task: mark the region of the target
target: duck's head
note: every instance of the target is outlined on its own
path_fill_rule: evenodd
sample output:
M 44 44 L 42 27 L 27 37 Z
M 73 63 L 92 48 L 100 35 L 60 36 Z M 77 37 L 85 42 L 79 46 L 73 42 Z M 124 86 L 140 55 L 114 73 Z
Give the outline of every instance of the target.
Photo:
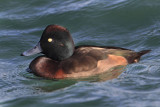
M 68 30 L 65 28 L 61 26 L 57 25 L 48 25 L 43 32 L 43 33 L 40 40 L 36 46 L 31 49 L 30 49 L 26 51 L 21 54 L 23 56 L 28 56 L 33 55 L 38 53 L 42 53 L 46 55 L 48 57 L 54 60 L 61 61 L 59 60 L 63 60 L 68 58 L 73 55 L 74 49 L 74 43 L 70 34 Z

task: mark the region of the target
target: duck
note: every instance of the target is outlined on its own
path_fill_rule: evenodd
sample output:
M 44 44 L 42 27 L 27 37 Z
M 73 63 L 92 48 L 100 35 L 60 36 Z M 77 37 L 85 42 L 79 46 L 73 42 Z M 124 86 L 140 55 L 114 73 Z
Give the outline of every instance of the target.
M 74 42 L 68 29 L 62 26 L 53 24 L 52 25 L 48 25 L 44 30 L 41 37 L 39 42 L 32 48 L 22 53 L 21 56 L 29 56 L 40 53 L 44 54 L 40 56 L 39 56 L 32 60 L 29 66 L 30 71 L 35 75 L 38 76 L 50 79 L 58 79 L 73 78 L 77 78 L 93 76 L 94 75 L 103 73 L 108 71 L 108 70 L 117 66 L 126 66 L 126 65 L 139 62 L 141 56 L 151 51 L 152 50 L 145 50 L 138 52 L 136 52 L 132 50 L 118 47 L 106 46 L 81 45 L 77 46 L 74 45 Z

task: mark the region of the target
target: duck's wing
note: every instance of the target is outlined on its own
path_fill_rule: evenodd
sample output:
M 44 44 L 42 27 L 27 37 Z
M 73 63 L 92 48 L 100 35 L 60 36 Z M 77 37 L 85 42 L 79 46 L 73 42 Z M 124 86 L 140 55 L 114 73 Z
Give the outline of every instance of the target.
M 106 48 L 102 47 L 94 46 L 95 47 L 87 46 L 82 46 L 80 47 L 76 47 L 73 56 L 61 62 L 61 67 L 65 73 L 71 74 L 76 73 L 79 75 L 81 74 L 78 72 L 85 72 L 84 76 L 85 75 L 87 75 L 86 72 L 90 72 L 89 73 L 88 75 L 92 74 L 96 72 L 97 73 L 103 72 L 110 69 L 111 68 L 120 65 L 127 65 L 128 63 L 127 59 L 124 56 L 125 54 L 130 52 L 131 53 L 133 51 L 121 48 L 115 49 L 117 48 L 105 47 Z M 82 73 L 81 75 L 83 75 Z
M 75 49 L 87 47 L 96 48 L 100 48 L 111 49 L 115 49 L 128 50 L 132 51 L 132 50 L 124 48 L 111 46 L 99 46 L 87 45 L 78 45 L 80 46 L 76 46 Z
M 129 64 L 134 63 L 139 61 L 141 56 L 151 51 L 152 50 L 143 50 L 139 52 L 136 52 L 132 50 L 124 48 L 119 47 L 105 46 L 98 46 L 84 45 L 80 45 L 82 46 L 78 46 L 74 49 L 78 50 L 82 50 L 91 51 L 95 49 L 97 50 L 101 50 L 101 52 L 105 52 L 105 54 L 109 54 L 113 55 L 120 56 L 124 57 L 128 62 Z

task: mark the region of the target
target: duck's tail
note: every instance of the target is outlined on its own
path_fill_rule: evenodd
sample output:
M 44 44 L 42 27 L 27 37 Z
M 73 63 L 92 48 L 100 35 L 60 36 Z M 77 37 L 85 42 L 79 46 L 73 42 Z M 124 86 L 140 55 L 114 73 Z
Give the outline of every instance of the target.
M 143 51 L 133 53 L 131 56 L 127 57 L 128 63 L 131 64 L 131 63 L 135 63 L 139 62 L 140 59 L 142 55 L 143 55 L 150 52 L 152 50 L 141 50 Z
M 139 52 L 138 53 L 139 58 L 140 57 L 145 54 L 150 52 L 152 50 L 143 50 Z
M 145 54 L 149 53 L 151 50 L 143 50 L 139 52 L 137 52 L 137 56 L 135 57 L 134 62 L 135 63 L 139 62 L 139 61 L 142 55 L 143 56 Z

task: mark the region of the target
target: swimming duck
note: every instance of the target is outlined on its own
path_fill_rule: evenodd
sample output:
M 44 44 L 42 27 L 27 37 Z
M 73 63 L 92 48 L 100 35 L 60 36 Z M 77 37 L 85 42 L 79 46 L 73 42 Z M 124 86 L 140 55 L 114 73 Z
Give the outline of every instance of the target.
M 21 54 L 23 56 L 28 56 L 39 53 L 43 53 L 45 55 L 39 56 L 32 61 L 29 66 L 30 69 L 35 75 L 47 78 L 54 79 L 74 78 L 90 76 L 98 74 L 105 72 L 110 69 L 117 66 L 126 66 L 127 64 L 136 63 L 139 61 L 141 56 L 149 52 L 151 50 L 144 50 L 139 52 L 135 52 L 131 50 L 123 48 L 117 47 L 99 46 L 83 45 L 77 46 L 75 47 L 73 40 L 68 30 L 64 27 L 57 25 L 48 25 L 43 32 L 40 40 L 36 46 L 26 51 Z

